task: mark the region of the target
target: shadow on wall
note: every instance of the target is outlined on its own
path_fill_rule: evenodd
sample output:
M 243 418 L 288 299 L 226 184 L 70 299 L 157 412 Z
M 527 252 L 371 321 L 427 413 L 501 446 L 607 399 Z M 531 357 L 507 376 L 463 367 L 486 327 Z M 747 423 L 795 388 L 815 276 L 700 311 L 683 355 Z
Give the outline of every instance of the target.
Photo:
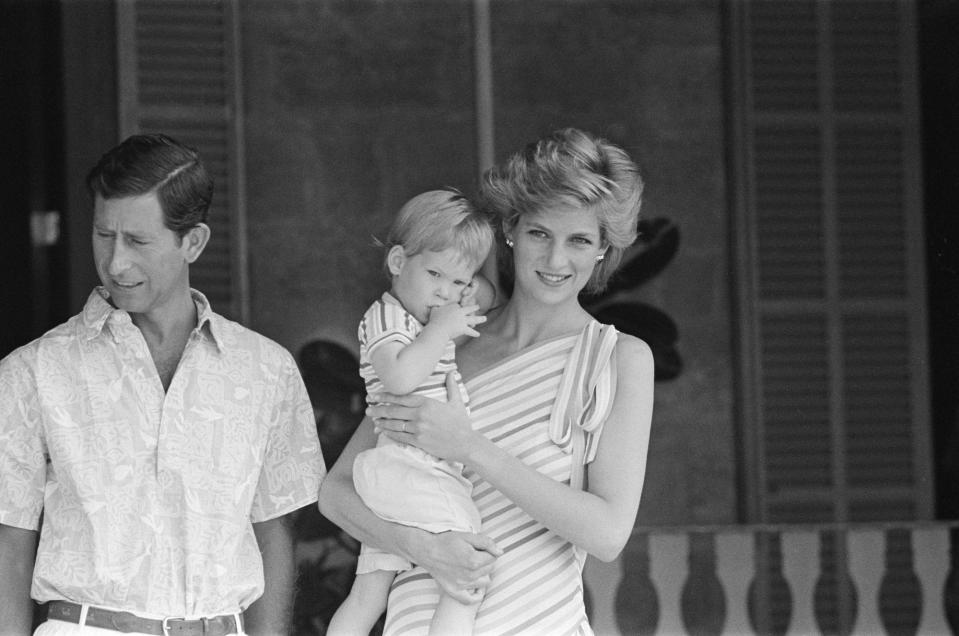
M 614 325 L 618 331 L 635 336 L 645 341 L 652 350 L 655 366 L 655 380 L 662 381 L 675 379 L 682 372 L 682 359 L 676 347 L 679 335 L 675 321 L 663 311 L 646 303 L 622 300 L 622 292 L 627 292 L 638 288 L 661 273 L 677 254 L 680 240 L 679 230 L 675 223 L 665 218 L 642 219 L 637 225 L 638 237 L 636 242 L 625 254 L 623 262 L 602 294 L 584 297 L 584 306 L 599 322 Z
M 621 267 L 602 294 L 583 298 L 584 306 L 598 320 L 646 341 L 653 351 L 656 379 L 660 382 L 676 378 L 682 370 L 682 361 L 676 346 L 679 335 L 675 321 L 663 311 L 645 303 L 623 300 L 624 293 L 636 289 L 663 271 L 678 251 L 679 231 L 675 224 L 665 218 L 640 221 L 638 242 L 628 251 Z M 299 511 L 295 523 L 297 546 L 298 589 L 294 607 L 294 633 L 298 636 L 323 635 L 335 610 L 348 594 L 353 578 L 359 543 L 320 514 L 315 505 Z M 299 352 L 298 361 L 314 410 L 318 433 L 327 467 L 331 467 L 363 418 L 365 407 L 365 386 L 359 374 L 359 363 L 355 355 L 337 343 L 317 339 L 306 344 Z M 374 634 L 381 633 L 382 623 L 374 630 Z

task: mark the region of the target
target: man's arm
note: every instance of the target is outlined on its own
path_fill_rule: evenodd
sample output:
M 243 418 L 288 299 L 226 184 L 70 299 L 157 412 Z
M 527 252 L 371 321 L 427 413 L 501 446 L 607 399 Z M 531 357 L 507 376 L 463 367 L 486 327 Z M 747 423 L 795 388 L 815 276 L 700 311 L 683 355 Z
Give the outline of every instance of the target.
M 33 606 L 30 596 L 30 590 L 36 552 L 37 532 L 0 524 L 0 591 L 0 635 L 30 634 L 32 632 Z
M 266 521 L 252 524 L 262 557 L 264 574 L 264 594 L 244 612 L 245 630 L 250 635 L 289 635 L 295 584 L 295 568 L 293 547 L 292 518 L 289 514 Z

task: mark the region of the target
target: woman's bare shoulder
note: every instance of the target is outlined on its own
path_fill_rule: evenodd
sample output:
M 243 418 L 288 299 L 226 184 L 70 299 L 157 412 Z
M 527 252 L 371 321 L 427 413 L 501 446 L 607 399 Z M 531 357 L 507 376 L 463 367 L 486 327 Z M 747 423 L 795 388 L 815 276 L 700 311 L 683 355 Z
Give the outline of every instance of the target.
M 652 350 L 646 342 L 632 335 L 620 332 L 617 338 L 616 348 L 618 369 L 619 372 L 642 373 L 653 370 L 653 357 Z

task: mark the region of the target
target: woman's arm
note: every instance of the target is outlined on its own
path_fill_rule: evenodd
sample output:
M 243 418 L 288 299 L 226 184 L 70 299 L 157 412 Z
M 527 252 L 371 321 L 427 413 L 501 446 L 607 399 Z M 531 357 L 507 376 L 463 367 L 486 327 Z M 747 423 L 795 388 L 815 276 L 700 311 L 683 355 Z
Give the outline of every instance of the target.
M 385 521 L 374 514 L 358 496 L 353 485 L 352 470 L 354 459 L 362 451 L 375 446 L 375 436 L 370 418 L 366 417 L 363 421 L 322 483 L 319 494 L 319 508 L 321 513 L 359 541 L 389 551 L 425 568 L 450 595 L 465 603 L 474 603 L 482 597 L 476 590 L 483 590 L 489 583 L 489 576 L 495 559 L 502 551 L 485 535 L 460 532 L 448 532 L 435 534 L 419 529 Z
M 543 475 L 472 430 L 456 392 L 450 391 L 450 402 L 442 403 L 415 396 L 388 398 L 394 403 L 371 408 L 373 415 L 391 417 L 376 422 L 390 437 L 401 442 L 412 443 L 437 456 L 463 462 L 539 522 L 598 558 L 607 561 L 616 558 L 625 545 L 632 531 L 644 483 L 653 399 L 653 363 L 651 351 L 643 341 L 621 334 L 616 346 L 617 388 L 614 403 L 604 428 L 595 459 L 588 467 L 588 486 L 586 491 L 577 490 Z

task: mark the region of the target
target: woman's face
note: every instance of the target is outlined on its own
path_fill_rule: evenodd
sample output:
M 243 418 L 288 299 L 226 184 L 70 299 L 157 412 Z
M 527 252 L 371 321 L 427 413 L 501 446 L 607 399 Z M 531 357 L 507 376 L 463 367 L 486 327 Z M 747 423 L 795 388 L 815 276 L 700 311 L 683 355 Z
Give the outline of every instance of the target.
M 606 251 L 602 244 L 600 227 L 596 214 L 591 210 L 577 206 L 564 204 L 542 211 L 523 214 L 508 234 L 514 242 L 513 253 L 515 272 L 515 284 L 514 295 L 521 293 L 530 295 L 548 304 L 554 304 L 575 299 L 588 282 L 597 263 L 597 257 Z

